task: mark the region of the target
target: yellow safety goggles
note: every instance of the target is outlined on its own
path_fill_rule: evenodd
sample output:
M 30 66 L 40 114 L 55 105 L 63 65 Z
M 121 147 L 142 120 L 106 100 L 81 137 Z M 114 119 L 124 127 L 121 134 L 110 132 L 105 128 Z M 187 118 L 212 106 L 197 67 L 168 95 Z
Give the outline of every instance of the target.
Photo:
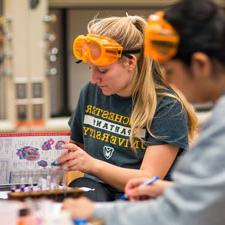
M 160 62 L 163 62 L 168 60 L 175 56 L 177 52 L 179 41 L 179 36 L 173 27 L 163 18 L 164 14 L 162 11 L 160 11 L 149 16 L 147 24 L 145 30 L 145 42 L 144 49 L 145 56 L 151 57 L 152 58 Z
M 135 54 L 140 52 L 140 49 L 127 50 L 123 50 L 123 47 L 118 43 L 114 40 L 110 38 L 93 34 L 89 34 L 87 35 L 81 35 L 74 39 L 73 46 L 73 53 L 75 57 L 79 60 L 78 63 L 82 61 L 86 63 L 91 63 L 98 66 L 105 66 L 109 65 L 113 63 L 118 59 L 122 57 L 123 55 L 129 58 L 133 57 L 129 54 Z

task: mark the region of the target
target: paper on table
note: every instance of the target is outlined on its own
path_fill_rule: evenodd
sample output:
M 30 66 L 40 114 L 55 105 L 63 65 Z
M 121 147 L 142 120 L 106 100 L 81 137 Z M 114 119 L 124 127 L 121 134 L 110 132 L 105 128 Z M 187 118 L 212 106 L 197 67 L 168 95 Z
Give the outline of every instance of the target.
M 0 199 L 7 199 L 8 197 L 8 191 L 0 191 Z

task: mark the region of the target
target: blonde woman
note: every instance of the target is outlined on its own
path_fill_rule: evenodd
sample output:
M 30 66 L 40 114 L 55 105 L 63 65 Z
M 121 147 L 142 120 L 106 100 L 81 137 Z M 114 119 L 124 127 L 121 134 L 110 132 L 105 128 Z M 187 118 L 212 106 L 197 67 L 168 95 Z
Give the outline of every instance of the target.
M 83 186 L 95 189 L 94 191 L 86 193 L 88 197 L 96 201 L 111 201 L 119 198 L 124 190 L 126 183 L 132 178 L 158 176 L 162 179 L 170 180 L 170 173 L 177 159 L 187 148 L 194 135 L 197 122 L 195 114 L 191 106 L 174 90 L 169 86 L 165 84 L 158 63 L 143 57 L 143 33 L 146 22 L 140 16 L 128 16 L 126 17 L 112 17 L 101 19 L 94 19 L 88 23 L 88 34 L 79 36 L 74 41 L 73 50 L 76 57 L 81 61 L 88 64 L 91 75 L 90 82 L 82 89 L 76 109 L 69 122 L 71 129 L 71 142 L 65 146 L 66 153 L 58 159 L 58 163 L 69 171 L 78 170 L 85 173 L 85 177 L 73 181 L 70 186 L 74 187 Z

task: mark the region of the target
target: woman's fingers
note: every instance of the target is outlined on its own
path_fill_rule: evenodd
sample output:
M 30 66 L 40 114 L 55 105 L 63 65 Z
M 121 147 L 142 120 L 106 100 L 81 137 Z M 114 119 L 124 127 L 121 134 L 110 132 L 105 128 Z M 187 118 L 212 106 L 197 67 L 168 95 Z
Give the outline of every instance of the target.
M 64 149 L 67 149 L 69 151 L 75 151 L 81 148 L 75 144 L 71 143 L 67 143 L 64 145 Z
M 144 178 L 146 177 L 142 178 L 136 178 L 132 179 L 129 181 L 128 182 L 125 187 L 125 193 L 128 194 L 129 194 L 129 190 L 130 191 L 144 183 L 147 179 L 148 181 L 148 178 Z

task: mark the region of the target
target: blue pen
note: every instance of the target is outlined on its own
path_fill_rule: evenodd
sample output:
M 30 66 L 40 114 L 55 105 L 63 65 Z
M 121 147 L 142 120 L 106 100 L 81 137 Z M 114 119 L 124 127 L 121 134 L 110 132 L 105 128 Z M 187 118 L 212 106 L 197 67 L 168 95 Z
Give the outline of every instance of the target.
M 161 178 L 159 176 L 155 176 L 145 182 L 141 185 L 140 184 L 140 188 L 142 186 L 149 186 L 153 184 Z M 120 198 L 120 200 L 128 200 L 128 196 L 127 198 L 126 194 L 123 194 Z
M 142 184 L 141 186 L 148 186 L 153 184 L 161 178 L 159 176 L 155 176 L 153 177 Z

